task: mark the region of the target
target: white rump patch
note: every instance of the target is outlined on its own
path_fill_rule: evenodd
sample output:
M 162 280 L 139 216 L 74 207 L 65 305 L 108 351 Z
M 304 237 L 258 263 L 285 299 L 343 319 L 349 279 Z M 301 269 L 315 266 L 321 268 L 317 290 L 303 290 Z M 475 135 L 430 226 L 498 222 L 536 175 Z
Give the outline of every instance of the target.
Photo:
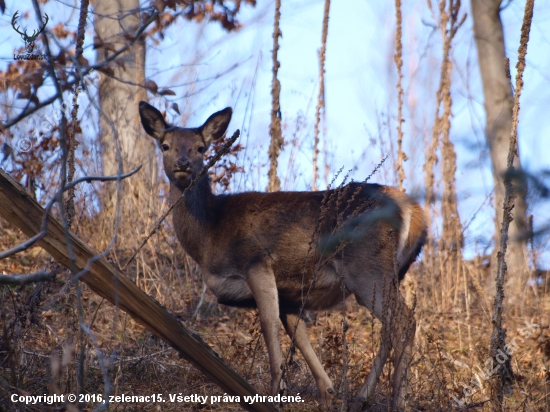
M 405 248 L 409 235 L 411 221 L 412 217 L 413 209 L 413 205 L 408 201 L 403 204 L 399 205 L 401 210 L 402 216 L 402 224 L 401 228 L 397 253 L 397 258 L 399 262 L 402 262 L 402 254 Z

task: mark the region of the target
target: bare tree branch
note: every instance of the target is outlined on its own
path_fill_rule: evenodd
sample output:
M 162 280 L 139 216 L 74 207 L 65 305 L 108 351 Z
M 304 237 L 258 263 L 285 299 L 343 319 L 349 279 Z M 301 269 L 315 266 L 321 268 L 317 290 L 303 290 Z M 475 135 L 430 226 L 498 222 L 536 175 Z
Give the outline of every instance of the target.
M 0 284 L 11 284 L 24 285 L 24 284 L 40 282 L 45 281 L 51 281 L 54 277 L 56 273 L 49 273 L 43 270 L 29 275 L 0 275 Z
M 51 209 L 59 197 L 59 191 L 45 207 L 45 212 L 40 232 L 31 238 L 17 246 L 9 250 L 0 253 L 0 260 L 4 259 L 12 255 L 28 249 L 43 238 L 47 233 L 47 223 L 49 214 Z M 121 180 L 129 177 L 135 174 L 141 169 L 141 165 L 130 172 L 119 176 L 87 176 L 77 179 L 66 186 L 60 192 L 63 192 L 72 188 L 81 183 L 85 182 L 100 181 L 100 182 L 115 181 L 120 178 Z
M 43 238 L 46 234 L 45 232 L 40 232 L 31 238 L 17 246 L 4 252 L 0 253 L 0 260 L 4 259 L 15 254 L 20 252 L 26 250 L 31 247 L 37 242 Z
M 270 161 L 270 165 L 268 173 L 268 184 L 267 191 L 272 192 L 280 190 L 280 180 L 277 174 L 278 159 L 281 147 L 283 143 L 281 124 L 281 118 L 280 95 L 281 85 L 278 76 L 278 71 L 281 63 L 278 61 L 279 39 L 282 34 L 279 24 L 281 15 L 280 11 L 281 5 L 281 0 L 276 0 L 275 5 L 275 13 L 273 35 L 273 46 L 272 57 L 273 65 L 272 69 L 273 75 L 271 95 L 272 95 L 272 103 L 270 131 L 271 141 L 268 153 Z
M 79 110 L 78 100 L 80 89 L 75 83 L 73 98 L 71 116 L 71 126 L 67 137 L 68 161 L 68 170 L 67 181 L 72 182 L 74 178 L 75 168 L 75 152 L 77 144 L 75 137 L 77 124 L 78 108 Z M 82 0 L 81 3 L 78 27 L 77 32 L 77 40 L 75 54 L 75 59 L 77 62 L 81 55 L 82 56 L 86 22 L 88 13 L 89 1 L 87 0 Z M 74 202 L 75 194 L 74 188 L 70 188 L 68 191 L 67 205 L 65 211 L 69 229 L 71 228 L 75 212 Z
M 397 145 L 398 155 L 397 162 L 398 184 L 399 190 L 404 191 L 404 187 L 403 184 L 406 177 L 404 169 L 403 163 L 408 159 L 402 148 L 403 136 L 403 98 L 404 94 L 402 82 L 403 82 L 403 70 L 402 72 L 403 62 L 402 55 L 403 55 L 402 32 L 402 7 L 401 0 L 395 0 L 396 18 L 396 51 L 394 57 L 398 74 L 397 89 L 398 104 L 397 127 Z
M 314 130 L 313 166 L 312 189 L 313 191 L 317 191 L 318 170 L 319 140 L 319 131 L 321 120 L 321 112 L 325 117 L 325 61 L 328 32 L 329 15 L 330 7 L 330 0 L 325 0 L 322 30 L 321 48 L 319 52 L 319 89 Z
M 491 356 L 496 359 L 500 351 L 506 351 L 506 330 L 502 327 L 504 292 L 504 280 L 507 273 L 506 254 L 508 245 L 510 224 L 513 219 L 512 211 L 514 207 L 514 201 L 515 195 L 510 174 L 514 171 L 514 161 L 518 154 L 518 143 L 517 128 L 519 121 L 520 99 L 523 86 L 523 73 L 526 65 L 525 60 L 529 38 L 530 29 L 533 17 L 534 0 L 526 0 L 524 15 L 521 31 L 520 44 L 518 51 L 518 58 L 513 113 L 512 128 L 510 133 L 509 148 L 507 159 L 507 173 L 504 178 L 505 196 L 503 207 L 502 228 L 501 226 L 499 251 L 497 255 L 497 264 L 496 291 L 494 300 L 493 331 L 491 338 Z M 492 411 L 501 411 L 504 394 L 510 391 L 514 376 L 510 356 L 498 371 L 495 387 L 492 394 Z
M 114 176 L 86 176 L 78 179 L 74 181 L 67 185 L 66 184 L 65 190 L 75 186 L 83 182 L 87 182 L 98 181 L 102 182 L 115 181 L 118 179 L 124 179 L 130 177 L 139 171 L 143 167 L 140 165 L 128 173 Z

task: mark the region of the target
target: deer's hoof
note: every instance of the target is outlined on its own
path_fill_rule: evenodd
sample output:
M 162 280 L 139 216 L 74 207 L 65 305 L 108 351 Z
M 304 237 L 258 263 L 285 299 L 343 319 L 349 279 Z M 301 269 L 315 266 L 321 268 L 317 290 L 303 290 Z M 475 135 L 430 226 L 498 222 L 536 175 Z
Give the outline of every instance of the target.
M 332 407 L 335 400 L 337 400 L 335 396 L 335 390 L 331 387 L 330 387 L 320 393 L 320 402 L 321 410 L 328 411 L 332 410 Z

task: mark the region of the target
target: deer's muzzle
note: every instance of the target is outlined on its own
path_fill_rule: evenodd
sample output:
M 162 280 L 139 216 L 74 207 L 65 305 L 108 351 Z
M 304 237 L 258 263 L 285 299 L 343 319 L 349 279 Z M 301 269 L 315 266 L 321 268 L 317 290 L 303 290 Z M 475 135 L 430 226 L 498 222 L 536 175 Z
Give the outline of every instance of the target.
M 190 170 L 191 163 L 190 161 L 186 159 L 181 158 L 177 160 L 174 165 L 174 171 L 177 172 L 186 172 Z

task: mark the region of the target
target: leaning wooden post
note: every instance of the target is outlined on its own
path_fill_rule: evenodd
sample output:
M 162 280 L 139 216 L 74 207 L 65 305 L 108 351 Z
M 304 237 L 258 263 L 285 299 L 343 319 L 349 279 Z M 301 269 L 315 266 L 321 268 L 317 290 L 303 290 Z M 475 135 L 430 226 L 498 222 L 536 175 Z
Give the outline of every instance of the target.
M 80 271 L 89 265 L 89 269 L 81 278 L 92 290 L 129 314 L 137 321 L 173 347 L 186 359 L 230 395 L 239 396 L 241 406 L 248 411 L 269 412 L 278 411 L 271 403 L 245 403 L 244 396 L 254 397 L 257 393 L 251 385 L 227 365 L 223 361 L 200 337 L 184 328 L 179 321 L 120 272 L 104 258 L 97 258 L 98 253 L 70 232 L 70 236 L 76 259 L 76 266 Z M 28 236 L 33 236 L 40 232 L 44 210 L 23 188 L 0 168 L 0 216 L 21 230 Z M 50 217 L 46 236 L 38 244 L 55 259 L 66 266 L 70 264 L 69 254 L 62 225 L 52 217 Z

